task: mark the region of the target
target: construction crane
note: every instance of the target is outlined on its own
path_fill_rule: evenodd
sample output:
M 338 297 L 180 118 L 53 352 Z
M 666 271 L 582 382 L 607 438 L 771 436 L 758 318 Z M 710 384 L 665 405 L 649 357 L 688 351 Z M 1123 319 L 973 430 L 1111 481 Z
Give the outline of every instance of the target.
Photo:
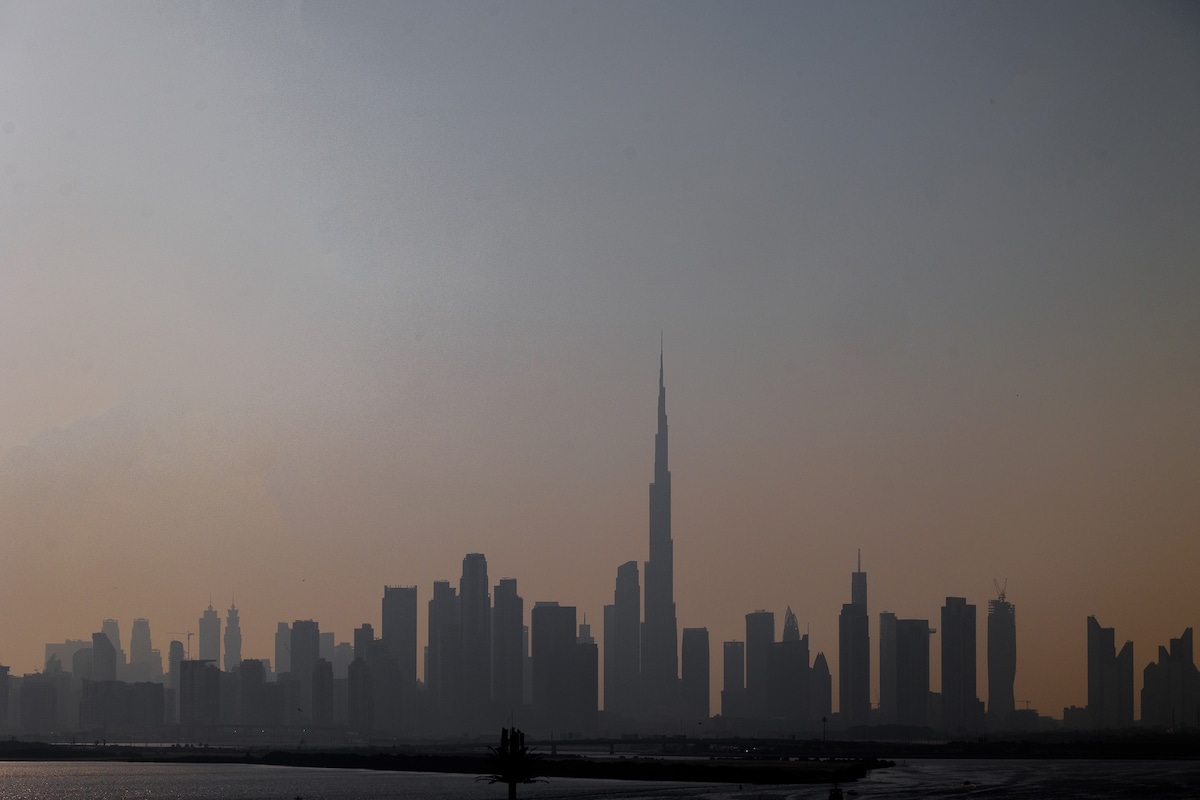
M 185 632 L 168 632 L 168 635 L 177 636 L 186 636 L 186 653 L 185 658 L 190 661 L 190 642 L 194 633 L 190 631 Z
M 1006 601 L 1006 595 L 1007 579 L 1004 580 L 1003 586 L 994 578 L 993 583 L 998 596 L 998 602 L 1002 603 Z

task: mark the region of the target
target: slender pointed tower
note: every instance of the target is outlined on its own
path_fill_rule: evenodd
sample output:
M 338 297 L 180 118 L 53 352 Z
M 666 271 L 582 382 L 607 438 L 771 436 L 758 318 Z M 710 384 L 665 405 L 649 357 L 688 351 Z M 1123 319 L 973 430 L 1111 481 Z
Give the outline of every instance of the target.
M 210 596 L 210 602 L 199 621 L 199 660 L 211 660 L 219 669 L 221 646 L 221 621 Z
M 857 570 L 852 574 L 851 603 L 843 605 L 839 620 L 839 710 L 843 723 L 848 727 L 868 724 L 870 711 L 870 666 L 869 621 L 867 607 L 867 574 L 861 570 L 861 550 L 859 550 Z
M 662 347 L 660 342 L 660 361 L 658 407 L 658 424 L 655 440 L 654 479 L 649 488 L 649 560 L 645 563 L 644 578 L 645 585 L 644 620 L 642 635 L 642 676 L 648 702 L 653 706 L 671 705 L 676 699 L 678 687 L 678 644 L 676 611 L 673 596 L 673 542 L 671 536 L 671 476 L 668 465 L 668 436 Z
M 242 640 L 240 626 L 239 611 L 233 599 L 227 613 L 226 624 L 224 635 L 224 667 L 226 672 L 231 672 L 238 668 L 242 660 L 241 650 Z

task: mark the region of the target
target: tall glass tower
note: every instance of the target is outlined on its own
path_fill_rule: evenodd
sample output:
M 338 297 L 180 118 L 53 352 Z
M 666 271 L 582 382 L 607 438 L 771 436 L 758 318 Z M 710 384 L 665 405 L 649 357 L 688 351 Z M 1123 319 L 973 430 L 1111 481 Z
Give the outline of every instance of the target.
M 676 612 L 673 596 L 673 542 L 671 536 L 671 477 L 668 465 L 668 432 L 662 350 L 660 346 L 660 359 L 658 407 L 658 426 L 655 439 L 654 479 L 649 488 L 649 557 L 644 570 L 645 593 L 642 650 L 642 676 L 648 702 L 657 705 L 672 705 L 676 698 L 678 687 L 678 642 Z
M 1016 645 L 1015 606 L 1006 600 L 1005 591 L 1000 591 L 997 599 L 989 600 L 987 625 L 988 695 L 987 713 L 992 719 L 992 725 L 1002 726 L 1015 709 L 1014 688 L 1016 665 Z
M 241 649 L 242 642 L 239 613 L 235 602 L 231 602 L 231 606 L 228 610 L 224 635 L 224 663 L 225 671 L 231 672 L 238 668 L 242 660 Z

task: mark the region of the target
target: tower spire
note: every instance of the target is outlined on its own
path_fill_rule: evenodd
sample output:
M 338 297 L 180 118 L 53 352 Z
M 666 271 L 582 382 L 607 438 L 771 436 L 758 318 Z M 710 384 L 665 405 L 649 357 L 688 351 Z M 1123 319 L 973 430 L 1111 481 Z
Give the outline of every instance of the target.
M 669 707 L 673 701 L 678 681 L 678 637 L 673 588 L 673 544 L 671 536 L 671 477 L 668 462 L 668 425 L 665 396 L 663 335 L 660 330 L 660 360 L 657 425 L 655 437 L 654 477 L 649 487 L 649 558 L 645 565 L 644 600 L 644 622 L 642 628 L 641 669 L 646 691 Z

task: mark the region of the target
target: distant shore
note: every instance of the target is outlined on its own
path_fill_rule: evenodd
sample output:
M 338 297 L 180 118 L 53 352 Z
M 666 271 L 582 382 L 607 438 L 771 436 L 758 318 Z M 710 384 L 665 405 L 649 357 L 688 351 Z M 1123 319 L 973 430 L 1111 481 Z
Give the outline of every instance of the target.
M 52 745 L 43 742 L 0 742 L 0 761 L 112 761 L 197 764 L 213 763 L 488 775 L 493 769 L 487 756 L 477 754 L 299 750 L 270 750 L 258 753 L 231 747 L 141 747 L 134 745 Z M 537 761 L 537 771 L 540 777 L 769 785 L 847 783 L 863 778 L 870 770 L 894 766 L 893 762 L 872 758 L 747 758 L 675 759 L 640 756 L 616 758 L 591 758 L 579 756 L 543 756 Z
M 572 778 L 709 783 L 783 784 L 846 783 L 864 777 L 870 770 L 894 766 L 892 762 L 872 759 L 788 760 L 713 759 L 709 760 L 682 760 L 641 757 L 602 759 L 582 757 L 546 757 L 538 761 L 537 772 L 544 778 Z M 311 753 L 275 751 L 264 755 L 257 763 L 290 766 L 307 766 L 428 772 L 447 772 L 484 775 L 492 771 L 488 758 L 477 756 L 436 755 Z
M 1040 737 L 1012 740 L 979 738 L 968 741 L 934 742 L 756 740 L 752 739 L 675 741 L 671 751 L 651 752 L 649 740 L 639 752 L 611 753 L 608 744 L 574 742 L 572 754 L 555 754 L 552 746 L 534 744 L 538 752 L 537 771 L 542 777 L 771 785 L 850 783 L 875 770 L 894 766 L 896 761 L 915 759 L 980 759 L 1200 760 L 1200 733 L 1133 733 L 1103 737 Z M 73 745 L 11 740 L 0 742 L 0 761 L 81 760 L 174 763 L 218 763 L 489 775 L 494 770 L 482 743 L 372 748 L 281 748 L 265 746 L 144 746 L 135 744 Z M 630 747 L 630 742 L 620 742 L 617 747 Z

